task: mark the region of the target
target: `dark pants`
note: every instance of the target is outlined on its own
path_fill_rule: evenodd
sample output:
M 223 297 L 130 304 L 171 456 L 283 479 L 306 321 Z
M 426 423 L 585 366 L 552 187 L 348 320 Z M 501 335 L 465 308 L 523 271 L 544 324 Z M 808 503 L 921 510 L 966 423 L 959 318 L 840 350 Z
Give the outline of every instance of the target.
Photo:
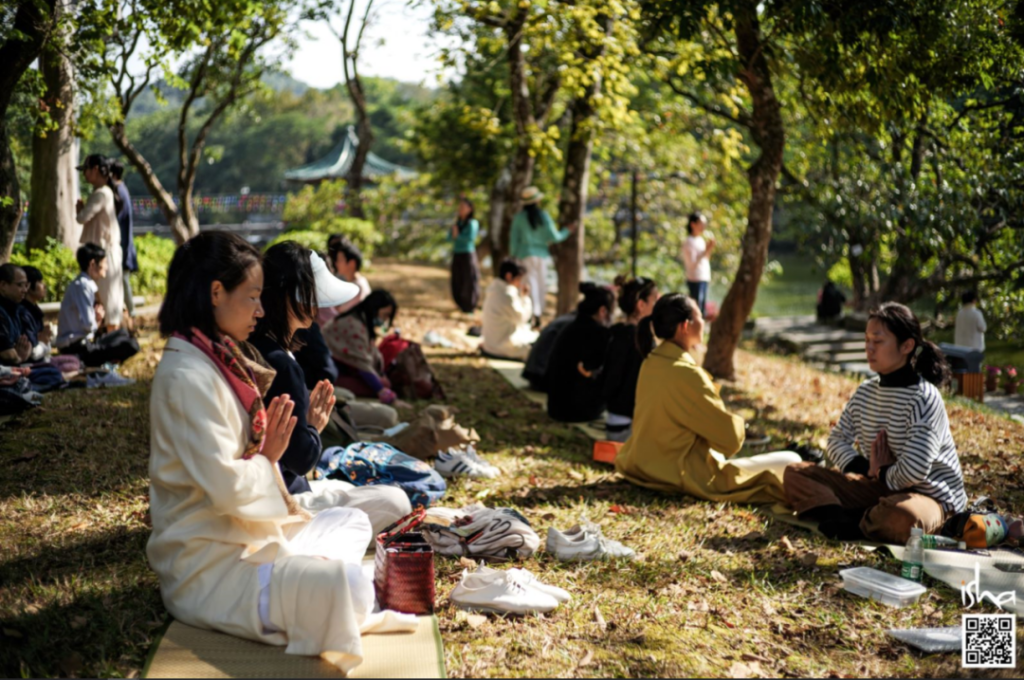
M 706 302 L 708 290 L 709 282 L 697 282 L 687 281 L 689 296 L 695 300 L 703 316 L 705 313 Z
M 97 367 L 107 363 L 122 363 L 139 352 L 140 347 L 137 341 L 130 336 L 126 330 L 121 329 L 99 337 L 94 341 L 81 340 L 60 350 L 62 354 L 70 354 L 78 356 L 86 367 Z
M 453 298 L 461 311 L 468 314 L 473 313 L 479 304 L 480 294 L 480 273 L 476 253 L 456 253 L 453 257 L 451 272 L 451 286 Z
M 938 533 L 946 518 L 943 508 L 933 499 L 922 494 L 905 491 L 891 491 L 882 481 L 857 474 L 847 474 L 810 463 L 801 463 L 787 466 L 784 473 L 784 491 L 791 506 L 800 515 L 819 507 L 836 506 L 855 511 L 865 511 L 859 527 L 861 532 L 870 540 L 892 544 L 906 544 L 912 528 L 920 527 L 928 534 Z

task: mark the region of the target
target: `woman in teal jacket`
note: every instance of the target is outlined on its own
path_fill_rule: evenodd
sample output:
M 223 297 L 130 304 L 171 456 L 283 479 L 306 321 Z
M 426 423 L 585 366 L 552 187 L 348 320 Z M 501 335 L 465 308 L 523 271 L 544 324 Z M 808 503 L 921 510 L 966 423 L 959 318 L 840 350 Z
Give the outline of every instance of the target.
M 551 216 L 537 205 L 544 195 L 536 187 L 532 186 L 525 189 L 521 195 L 523 208 L 513 219 L 510 237 L 510 253 L 511 257 L 522 262 L 527 270 L 526 276 L 534 311 L 535 325 L 539 325 L 539 320 L 543 312 L 546 294 L 546 280 L 549 257 L 549 246 L 554 243 L 560 243 L 566 240 L 574 229 L 574 225 L 558 230 Z
M 474 217 L 474 206 L 468 198 L 460 198 L 458 209 L 458 216 L 449 233 L 449 240 L 453 242 L 453 256 L 451 270 L 451 288 L 455 303 L 464 313 L 472 314 L 478 306 L 480 298 L 480 275 L 475 246 L 479 231 L 478 221 Z

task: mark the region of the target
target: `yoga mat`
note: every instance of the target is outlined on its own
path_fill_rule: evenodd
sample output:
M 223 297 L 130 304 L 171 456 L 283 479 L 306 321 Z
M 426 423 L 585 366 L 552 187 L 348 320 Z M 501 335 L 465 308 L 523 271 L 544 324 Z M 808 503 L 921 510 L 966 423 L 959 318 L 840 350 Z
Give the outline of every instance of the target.
M 347 677 L 334 666 L 318 657 L 286 655 L 283 648 L 233 637 L 225 634 L 196 628 L 174 621 L 160 641 L 156 651 L 143 673 L 144 678 L 339 678 Z M 363 635 L 364 662 L 347 676 L 351 678 L 445 678 L 443 646 L 435 616 L 419 617 L 419 628 L 413 633 Z
M 497 372 L 514 388 L 518 390 L 529 400 L 539 405 L 547 411 L 547 394 L 530 389 L 529 382 L 521 376 L 524 366 L 523 362 L 491 358 L 487 358 L 488 365 Z M 574 427 L 595 441 L 606 440 L 606 435 L 603 427 L 597 427 L 595 423 L 575 423 Z

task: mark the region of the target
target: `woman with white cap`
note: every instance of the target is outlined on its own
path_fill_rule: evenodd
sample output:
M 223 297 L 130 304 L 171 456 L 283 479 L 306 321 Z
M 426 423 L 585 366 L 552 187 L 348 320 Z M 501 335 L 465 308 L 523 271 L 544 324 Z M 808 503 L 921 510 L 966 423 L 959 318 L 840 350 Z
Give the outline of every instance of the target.
M 544 196 L 536 186 L 529 186 L 521 193 L 523 208 L 513 219 L 510 237 L 510 256 L 524 264 L 527 270 L 527 283 L 529 287 L 529 293 L 533 303 L 534 325 L 538 327 L 544 308 L 546 293 L 546 280 L 549 258 L 549 246 L 566 240 L 575 229 L 575 223 L 559 231 L 550 215 L 539 206 L 539 202 Z
M 313 491 L 305 476 L 315 468 L 323 453 L 320 435 L 327 425 L 335 403 L 334 386 L 325 379 L 309 390 L 301 367 L 292 353 L 298 348 L 295 337 L 298 330 L 311 327 L 317 308 L 340 306 L 359 295 L 359 287 L 333 276 L 319 255 L 293 241 L 285 241 L 270 248 L 263 256 L 264 283 L 261 298 L 264 313 L 250 342 L 276 372 L 265 399 L 288 396 L 295 403 L 294 412 L 297 422 L 287 447 L 278 463 L 289 492 L 307 509 L 317 509 L 323 500 L 301 495 Z M 382 528 L 411 512 L 408 496 L 399 487 L 372 486 L 339 490 L 333 488 L 328 506 L 356 507 L 366 512 L 375 530 Z

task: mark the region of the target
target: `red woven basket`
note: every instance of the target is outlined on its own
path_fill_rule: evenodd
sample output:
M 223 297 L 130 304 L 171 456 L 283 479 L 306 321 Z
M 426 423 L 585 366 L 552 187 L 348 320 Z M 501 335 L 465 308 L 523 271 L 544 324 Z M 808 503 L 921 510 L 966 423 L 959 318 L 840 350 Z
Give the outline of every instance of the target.
M 426 509 L 420 508 L 387 528 L 377 536 L 375 560 L 375 585 L 378 603 L 382 609 L 388 609 L 404 613 L 421 615 L 433 613 L 435 604 L 434 551 L 421 532 L 411 531 L 422 523 L 426 513 Z

